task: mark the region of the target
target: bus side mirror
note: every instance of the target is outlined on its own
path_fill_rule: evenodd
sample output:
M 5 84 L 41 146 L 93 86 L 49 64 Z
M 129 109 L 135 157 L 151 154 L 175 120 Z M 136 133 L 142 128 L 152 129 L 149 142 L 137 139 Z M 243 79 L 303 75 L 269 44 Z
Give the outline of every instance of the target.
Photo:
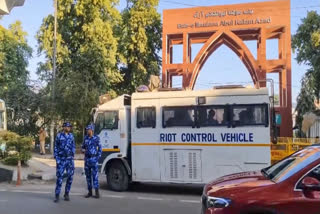
M 277 144 L 277 138 L 274 136 L 272 136 L 272 142 L 273 144 Z

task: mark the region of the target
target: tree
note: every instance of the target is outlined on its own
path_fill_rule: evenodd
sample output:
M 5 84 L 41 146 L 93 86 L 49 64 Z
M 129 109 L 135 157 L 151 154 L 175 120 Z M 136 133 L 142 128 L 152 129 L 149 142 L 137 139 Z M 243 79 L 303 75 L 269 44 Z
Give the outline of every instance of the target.
M 136 87 L 142 84 L 146 84 L 151 74 L 159 75 L 159 72 L 161 64 L 161 58 L 158 56 L 161 49 L 161 38 L 162 30 L 160 13 L 159 15 L 156 9 L 160 0 L 127 0 L 128 6 L 122 13 L 123 20 L 121 26 L 120 33 L 121 31 L 120 40 L 120 57 L 121 61 L 120 65 L 124 80 L 119 86 L 119 90 L 123 91 L 127 93 L 131 93 L 135 91 Z
M 310 67 L 301 82 L 301 90 L 297 99 L 297 105 L 296 110 L 297 112 L 296 123 L 300 130 L 301 130 L 303 115 L 308 112 L 316 110 L 314 103 L 316 99 L 319 103 L 320 93 L 320 38 L 319 34 L 320 24 L 320 16 L 314 10 L 308 13 L 306 18 L 302 19 L 302 24 L 300 24 L 296 33 L 292 38 L 292 45 L 293 51 L 297 51 L 297 62 L 306 64 Z
M 315 47 L 319 47 L 320 45 L 320 30 L 317 31 L 312 34 L 312 41 L 315 46 Z
M 25 37 L 27 34 L 23 30 L 21 26 L 21 22 L 18 21 L 8 27 L 10 29 L 6 29 L 0 25 L 0 85 L 2 86 L 0 89 L 0 93 L 5 94 L 9 90 L 12 85 L 19 84 L 25 84 L 28 79 L 29 72 L 27 71 L 28 61 L 32 53 L 32 49 L 28 45 Z
M 57 68 L 55 104 L 52 109 L 56 114 L 57 119 L 74 121 L 82 129 L 89 119 L 90 110 L 97 104 L 99 95 L 107 92 L 114 93 L 114 85 L 119 83 L 122 79 L 117 67 L 118 45 L 118 39 L 115 35 L 114 30 L 121 22 L 121 17 L 116 7 L 117 0 L 101 0 L 97 1 L 87 0 L 78 1 L 70 0 L 60 0 L 58 7 L 58 15 L 57 19 L 58 23 L 57 42 Z M 38 74 L 51 85 L 52 81 L 53 36 L 53 25 L 54 19 L 51 14 L 43 20 L 43 24 L 38 32 L 37 37 L 39 45 L 38 53 L 44 53 L 47 61 L 39 65 Z M 51 90 L 46 90 L 50 96 Z
M 28 62 L 32 54 L 32 50 L 28 45 L 26 39 L 27 33 L 22 30 L 21 23 L 18 21 L 9 26 L 9 30 L 1 26 L 0 27 L 0 98 L 4 99 L 7 106 L 13 109 L 14 117 L 8 117 L 8 129 L 16 132 L 21 135 L 34 135 L 36 128 L 35 122 L 37 119 L 35 112 L 37 108 L 37 101 L 35 92 L 28 86 L 29 76 L 29 71 L 27 70 Z
M 296 119 L 296 126 L 298 127 L 299 131 L 298 136 L 301 137 L 303 136 L 302 131 L 301 132 L 303 117 L 306 113 L 314 111 L 315 109 L 314 101 L 315 97 L 310 83 L 309 82 L 310 80 L 310 76 L 308 74 L 302 79 L 301 84 L 301 90 L 297 98 L 297 103 L 296 110 L 297 114 Z
M 319 99 L 320 93 L 320 51 L 319 38 L 320 20 L 320 16 L 314 11 L 308 13 L 306 18 L 302 19 L 302 24 L 298 28 L 297 32 L 292 38 L 292 45 L 293 51 L 297 51 L 297 56 L 296 58 L 298 63 L 303 63 L 311 67 L 308 75 L 311 81 L 307 82 L 312 85 L 313 92 L 316 98 Z

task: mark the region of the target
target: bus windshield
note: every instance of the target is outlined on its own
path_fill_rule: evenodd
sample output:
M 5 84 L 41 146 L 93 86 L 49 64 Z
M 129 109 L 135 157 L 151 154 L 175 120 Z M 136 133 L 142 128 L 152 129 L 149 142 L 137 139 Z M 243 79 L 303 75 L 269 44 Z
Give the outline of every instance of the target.
M 103 112 L 99 112 L 97 115 L 95 122 L 95 131 L 98 135 L 100 133 L 102 129 L 106 129 L 111 130 L 118 129 L 118 111 L 107 111 Z

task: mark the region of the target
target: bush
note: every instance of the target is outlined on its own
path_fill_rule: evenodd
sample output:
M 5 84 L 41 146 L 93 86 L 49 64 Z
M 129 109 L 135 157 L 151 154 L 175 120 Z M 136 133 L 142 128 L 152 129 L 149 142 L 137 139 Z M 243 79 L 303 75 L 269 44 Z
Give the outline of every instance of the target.
M 2 161 L 6 164 L 11 164 L 9 165 L 17 164 L 20 159 L 22 163 L 26 163 L 29 159 L 31 159 L 32 142 L 32 138 L 20 136 L 12 132 L 2 131 L 4 132 L 0 132 L 0 142 L 5 143 L 6 145 L 6 149 L 4 153 L 4 161 Z
M 16 165 L 18 164 L 19 156 L 17 153 L 15 154 L 9 155 L 5 158 L 3 159 L 3 163 L 7 165 Z

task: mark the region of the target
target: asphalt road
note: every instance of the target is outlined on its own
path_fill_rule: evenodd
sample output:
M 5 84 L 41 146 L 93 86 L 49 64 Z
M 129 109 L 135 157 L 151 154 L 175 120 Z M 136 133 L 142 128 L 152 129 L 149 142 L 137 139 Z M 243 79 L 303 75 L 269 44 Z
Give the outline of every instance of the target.
M 78 172 L 71 191 L 71 201 L 67 202 L 61 199 L 59 204 L 53 203 L 53 195 L 54 183 L 40 184 L 34 183 L 24 184 L 18 187 L 11 185 L 0 183 L 0 214 L 55 214 L 59 213 L 78 214 L 97 214 L 101 213 L 124 214 L 175 214 L 196 214 L 200 213 L 200 203 L 201 187 L 195 187 L 171 185 L 135 184 L 126 192 L 115 192 L 111 191 L 106 188 L 106 183 L 102 175 L 100 179 L 101 191 L 102 198 L 98 199 L 91 198 L 87 199 L 83 197 L 86 193 L 85 182 L 84 177 Z

